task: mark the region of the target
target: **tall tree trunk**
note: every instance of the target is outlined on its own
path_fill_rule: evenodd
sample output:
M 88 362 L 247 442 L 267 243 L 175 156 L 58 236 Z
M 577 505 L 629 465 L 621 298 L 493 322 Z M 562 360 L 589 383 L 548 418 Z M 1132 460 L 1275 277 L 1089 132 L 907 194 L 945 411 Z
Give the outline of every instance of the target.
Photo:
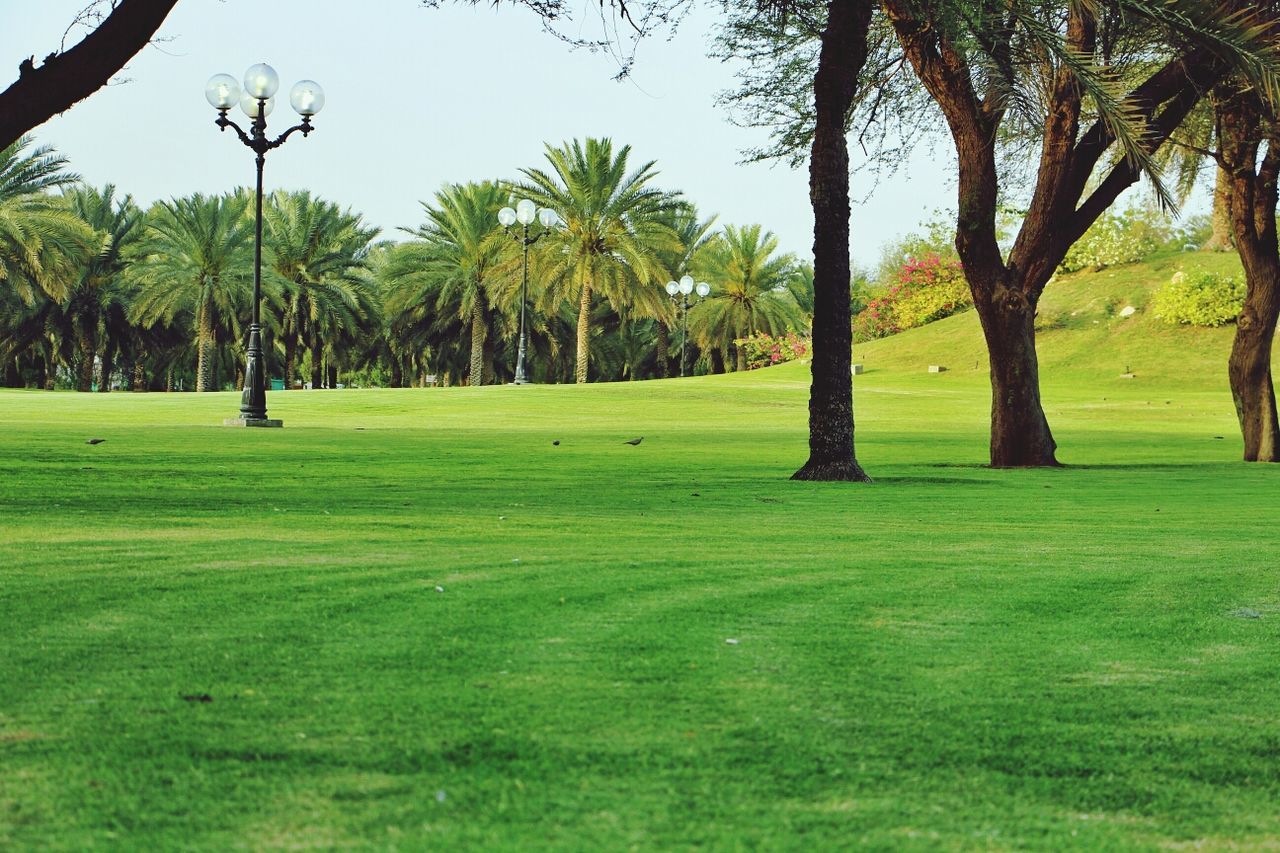
M 710 350 L 711 373 L 717 375 L 725 373 L 724 353 L 721 348 L 715 347 Z
M 739 344 L 735 344 L 736 360 L 736 365 L 735 370 L 739 372 L 746 372 L 748 367 L 745 347 Z M 852 412 L 852 401 L 851 403 L 851 414 Z
M 657 372 L 659 378 L 669 378 L 671 374 L 670 367 L 670 333 L 664 321 L 657 320 Z
M 579 385 L 587 382 L 588 370 L 590 322 L 591 287 L 589 282 L 583 282 L 577 325 L 576 348 L 575 381 Z
M 297 360 L 299 348 L 298 336 L 296 332 L 286 331 L 285 338 L 284 389 L 291 389 L 297 366 Z
M 486 341 L 487 325 L 485 316 L 479 300 L 472 307 L 470 322 L 470 353 L 469 384 L 473 386 L 479 386 L 484 384 L 485 347 Z
M 99 388 L 99 392 L 105 393 L 111 391 L 111 378 L 115 370 L 116 345 L 109 334 L 102 350 Z
M 1276 126 L 1277 117 L 1251 87 L 1245 87 L 1217 97 L 1221 152 L 1231 172 L 1231 211 L 1234 236 L 1246 277 L 1246 299 L 1237 320 L 1237 328 L 1228 365 L 1229 380 L 1244 442 L 1244 460 L 1252 462 L 1280 462 L 1280 427 L 1271 369 L 1271 354 L 1280 311 L 1280 240 L 1277 236 L 1276 214 L 1280 176 L 1280 130 Z M 1266 145 L 1265 155 L 1259 160 L 1263 141 Z
M 397 355 L 393 354 L 389 358 L 391 373 L 390 382 L 392 388 L 400 388 L 404 387 L 403 369 L 401 360 Z
M 867 56 L 867 35 L 873 5 L 865 0 L 830 0 L 814 83 L 816 121 L 810 159 L 810 195 L 814 216 L 814 302 L 812 379 L 809 409 L 809 459 L 791 478 L 798 480 L 843 481 L 869 481 L 854 454 L 854 420 L 850 368 L 852 356 L 849 237 L 850 228 L 849 167 L 845 121 L 852 104 L 859 75 Z
M 143 356 L 139 353 L 134 363 L 133 368 L 132 391 L 137 392 L 146 392 L 148 388 Z
M 1261 276 L 1251 276 L 1251 287 L 1243 310 L 1237 320 L 1237 328 L 1229 361 L 1229 379 L 1244 443 L 1244 460 L 1252 462 L 1280 462 L 1280 422 L 1277 418 L 1277 406 L 1271 369 L 1273 343 L 1277 326 L 1277 305 L 1280 301 L 1280 269 L 1273 268 L 1265 277 L 1265 283 L 1259 280 Z
M 322 377 L 323 353 L 318 333 L 311 335 L 311 340 L 309 345 L 311 358 L 311 369 L 310 374 L 311 388 L 316 391 L 322 387 Z
M 198 355 L 196 392 L 214 391 L 214 369 L 216 338 L 212 305 L 205 304 L 199 308 L 199 324 L 197 345 Z
M 96 317 L 92 325 L 87 321 L 78 324 L 79 328 L 78 342 L 80 353 L 79 375 L 77 381 L 77 391 L 88 392 L 92 390 L 95 372 L 96 344 Z
M 46 353 L 43 360 L 43 369 L 42 385 L 45 390 L 54 390 L 56 386 L 57 374 L 56 364 L 51 353 Z
M 327 364 L 327 387 L 331 389 L 336 389 L 338 382 L 338 365 L 330 358 Z
M 1058 466 L 1055 454 L 1056 447 L 1040 399 L 1034 328 L 1035 310 L 1020 290 L 988 286 L 974 289 L 978 294 L 997 293 L 997 298 L 977 300 L 976 305 L 988 350 L 992 393 L 990 459 L 993 468 Z
M 14 388 L 22 387 L 22 380 L 17 358 L 15 357 L 5 358 L 3 381 L 5 387 Z
M 1229 173 L 1218 165 L 1215 169 L 1216 176 L 1211 218 L 1212 232 L 1209 239 L 1201 249 L 1208 251 L 1216 251 L 1223 252 L 1232 250 L 1234 246 L 1230 204 L 1231 194 Z

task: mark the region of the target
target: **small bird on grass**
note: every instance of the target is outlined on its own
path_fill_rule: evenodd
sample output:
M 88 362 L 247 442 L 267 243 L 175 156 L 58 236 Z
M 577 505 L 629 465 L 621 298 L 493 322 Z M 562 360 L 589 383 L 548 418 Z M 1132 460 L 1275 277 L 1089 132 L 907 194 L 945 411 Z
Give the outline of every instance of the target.
M 104 442 L 107 439 L 99 438 L 93 438 L 86 440 L 86 444 L 92 445 L 96 445 Z
M 634 446 L 638 445 L 643 441 L 644 437 L 642 436 L 640 437 L 623 442 L 623 443 Z

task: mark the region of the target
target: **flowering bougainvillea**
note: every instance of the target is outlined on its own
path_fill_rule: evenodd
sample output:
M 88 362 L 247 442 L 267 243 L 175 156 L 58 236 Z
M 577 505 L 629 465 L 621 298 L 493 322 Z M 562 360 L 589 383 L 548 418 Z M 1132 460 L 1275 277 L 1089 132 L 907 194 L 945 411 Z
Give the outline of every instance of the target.
M 972 299 L 960 262 L 933 254 L 920 259 L 909 259 L 900 268 L 897 281 L 881 295 L 870 300 L 865 308 L 854 320 L 853 329 L 855 340 L 867 340 L 884 337 L 938 320 L 972 307 Z
M 736 346 L 745 351 L 748 369 L 755 369 L 807 357 L 811 348 L 811 341 L 792 332 L 775 337 L 761 332 L 735 341 Z

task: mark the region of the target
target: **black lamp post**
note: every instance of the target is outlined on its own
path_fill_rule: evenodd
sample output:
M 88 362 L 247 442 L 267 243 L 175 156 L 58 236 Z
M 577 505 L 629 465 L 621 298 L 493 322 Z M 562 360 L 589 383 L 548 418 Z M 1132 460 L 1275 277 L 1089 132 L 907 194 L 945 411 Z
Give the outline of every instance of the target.
M 227 74 L 214 75 L 206 85 L 206 98 L 219 114 L 215 123 L 223 132 L 229 127 L 235 130 L 241 142 L 256 153 L 255 238 L 254 283 L 252 317 L 249 332 L 244 386 L 239 416 L 223 421 L 227 426 L 280 427 L 283 421 L 267 418 L 264 357 L 262 351 L 260 314 L 261 288 L 263 175 L 266 152 L 280 146 L 297 130 L 306 136 L 312 131 L 311 118 L 323 107 L 325 100 L 322 88 L 314 81 L 302 80 L 290 92 L 291 107 L 302 116 L 302 121 L 273 140 L 266 135 L 266 119 L 274 107 L 274 96 L 279 87 L 279 76 L 268 64 L 260 63 L 249 68 L 245 75 L 243 93 L 235 78 Z M 228 111 L 238 103 L 252 122 L 249 134 L 228 117 Z
M 708 296 L 711 290 L 710 286 L 704 282 L 698 282 L 695 287 L 694 279 L 688 275 L 684 275 L 679 282 L 669 281 L 665 286 L 666 291 L 677 308 L 681 312 L 682 326 L 682 333 L 680 363 L 680 376 L 685 377 L 685 370 L 687 339 L 687 326 L 688 312 L 694 303 L 690 301 L 689 296 L 696 291 L 699 300 Z
M 517 203 L 516 208 L 504 207 L 498 213 L 499 222 L 504 228 L 523 248 L 523 261 L 518 350 L 513 385 L 531 384 L 526 374 L 525 365 L 527 332 L 526 327 L 526 315 L 528 276 L 528 263 L 529 247 L 551 231 L 559 218 L 556 212 L 548 208 L 538 209 L 532 200 L 524 199 Z M 529 228 L 535 219 L 535 215 L 543 227 L 542 231 L 530 237 Z M 521 233 L 513 233 L 512 226 L 518 222 L 522 227 Z

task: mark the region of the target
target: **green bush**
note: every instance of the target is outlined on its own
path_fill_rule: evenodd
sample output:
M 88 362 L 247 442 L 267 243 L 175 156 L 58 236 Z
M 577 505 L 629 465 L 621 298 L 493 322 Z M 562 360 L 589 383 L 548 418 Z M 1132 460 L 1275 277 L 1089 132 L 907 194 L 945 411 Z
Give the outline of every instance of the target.
M 1108 214 L 1098 219 L 1085 235 L 1071 247 L 1059 268 L 1062 272 L 1072 272 L 1085 269 L 1099 270 L 1107 267 L 1140 262 L 1171 241 L 1173 234 L 1166 218 L 1157 210 L 1150 208 L 1133 208 L 1121 214 Z
M 1153 310 L 1155 315 L 1167 323 L 1209 327 L 1220 326 L 1233 321 L 1242 309 L 1246 291 L 1245 283 L 1239 277 L 1201 271 L 1189 274 L 1179 271 L 1174 274 L 1169 283 L 1160 288 L 1153 297 Z

